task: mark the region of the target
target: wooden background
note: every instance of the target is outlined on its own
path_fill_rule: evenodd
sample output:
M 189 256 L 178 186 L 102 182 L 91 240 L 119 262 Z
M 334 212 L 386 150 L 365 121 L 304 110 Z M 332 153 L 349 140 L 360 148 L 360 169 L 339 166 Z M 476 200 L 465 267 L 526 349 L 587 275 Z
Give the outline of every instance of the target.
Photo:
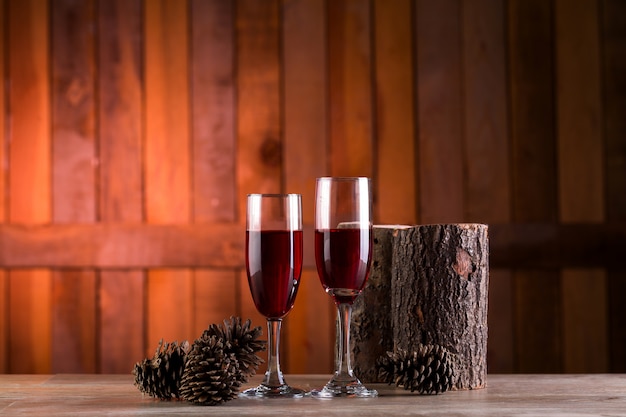
M 234 315 L 253 318 L 254 324 L 265 325 L 252 304 L 243 268 L 244 203 L 247 192 L 302 192 L 305 224 L 313 224 L 314 178 L 324 175 L 361 175 L 373 178 L 376 222 L 408 224 L 478 222 L 490 224 L 491 258 L 489 321 L 489 372 L 626 372 L 626 273 L 623 265 L 626 230 L 626 3 L 621 0 L 29 0 L 0 0 L 0 319 L 0 372 L 21 373 L 73 372 L 128 373 L 135 362 L 152 353 L 160 339 L 195 339 L 207 325 Z M 315 274 L 309 227 L 302 285 L 295 307 L 284 323 L 283 370 L 300 373 L 331 372 L 335 313 Z

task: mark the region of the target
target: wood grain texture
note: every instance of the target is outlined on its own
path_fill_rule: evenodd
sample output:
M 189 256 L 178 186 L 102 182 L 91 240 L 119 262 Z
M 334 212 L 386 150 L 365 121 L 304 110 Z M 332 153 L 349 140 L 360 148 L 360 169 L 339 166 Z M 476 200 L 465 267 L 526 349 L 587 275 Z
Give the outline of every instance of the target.
M 464 158 L 466 165 L 465 194 L 466 220 L 491 224 L 511 222 L 511 179 L 509 129 L 507 109 L 507 46 L 505 40 L 505 29 L 506 25 L 505 2 L 498 0 L 483 0 L 463 3 L 462 11 L 463 31 L 463 63 Z M 491 271 L 490 277 L 488 321 L 489 325 L 488 360 L 489 372 L 512 372 L 514 356 L 511 301 L 513 296 L 511 284 L 511 272 L 506 270 Z
M 605 218 L 604 174 L 604 148 L 603 144 L 599 38 L 599 7 L 596 1 L 578 1 L 572 2 L 556 1 L 555 6 L 555 25 L 557 98 L 557 128 L 559 183 L 559 218 L 561 222 L 602 222 Z M 562 277 L 564 371 L 569 372 L 607 372 L 608 357 L 606 317 L 607 303 L 605 271 L 595 269 L 575 270 L 563 269 Z M 576 204 L 582 200 L 586 204 Z
M 623 116 L 626 105 L 626 81 L 623 75 L 626 70 L 626 3 L 616 0 L 605 0 L 601 3 L 602 11 L 601 20 L 602 24 L 603 58 L 603 90 L 606 179 L 606 206 L 608 220 L 622 222 L 626 220 L 626 163 L 626 120 Z M 621 266 L 615 265 L 609 269 L 607 277 L 609 308 L 609 329 L 610 369 L 619 372 L 626 372 L 626 358 L 623 354 L 626 349 L 626 305 L 623 298 L 626 293 L 626 274 Z
M 102 271 L 98 295 L 98 301 L 99 313 L 98 317 L 99 337 L 99 343 L 97 350 L 99 354 L 98 371 L 104 373 L 110 373 L 125 374 L 130 372 L 135 363 L 154 353 L 155 346 L 147 346 L 144 340 L 146 303 L 145 298 L 145 273 L 139 270 L 131 271 L 121 270 Z
M 98 3 L 98 24 L 100 29 L 98 38 L 99 124 L 99 220 L 106 223 L 137 223 L 143 220 L 142 133 L 142 76 L 141 33 L 142 10 L 140 1 L 117 0 Z M 112 271 L 100 270 L 98 323 L 99 333 L 99 370 L 104 373 L 127 373 L 134 363 L 142 359 L 146 349 L 144 345 L 145 295 L 144 286 L 145 274 L 142 270 L 126 271 Z
M 463 141 L 461 42 L 461 10 L 459 2 L 452 0 L 433 2 L 426 0 L 418 0 L 416 8 L 417 88 L 417 106 L 419 186 L 420 192 L 419 222 L 423 224 L 434 223 L 452 223 L 463 221 L 465 217 L 464 162 L 462 157 Z M 441 21 L 437 16 L 447 16 Z
M 621 415 L 626 407 L 626 399 L 622 396 L 626 375 L 489 375 L 489 389 L 463 392 L 450 392 L 443 395 L 413 395 L 392 385 L 376 384 L 371 386 L 379 391 L 380 397 L 370 400 L 322 401 L 309 397 L 293 401 L 262 401 L 237 399 L 215 408 L 198 407 L 181 401 L 160 401 L 141 395 L 133 385 L 131 375 L 0 375 L 0 388 L 5 393 L 0 401 L 0 411 L 9 415 L 46 414 L 54 417 L 83 413 L 89 415 L 117 414 L 144 416 L 158 414 L 199 416 L 216 413 L 224 417 L 236 417 L 248 414 L 259 416 L 291 415 L 326 416 L 336 413 L 348 417 L 371 417 L 383 414 L 403 416 L 419 413 L 425 415 L 443 414 L 456 416 L 501 415 L 520 417 L 531 414 L 552 417 L 567 415 Z M 329 379 L 327 374 L 288 376 L 289 383 L 308 390 L 322 386 Z M 242 389 L 257 386 L 262 379 L 262 375 L 255 375 Z
M 51 111 L 49 103 L 50 91 L 50 82 L 47 70 L 50 62 L 49 49 L 49 37 L 48 3 L 40 0 L 11 3 L 8 8 L 8 71 L 12 86 L 8 99 L 11 121 L 9 132 L 10 145 L 8 160 L 11 170 L 8 183 L 10 194 L 8 205 L 8 220 L 13 223 L 31 224 L 49 222 L 51 218 L 51 189 L 49 179 L 51 175 L 51 154 L 50 143 Z M 51 368 L 51 312 L 50 308 L 51 288 L 51 276 L 49 271 L 29 269 L 9 272 L 9 303 L 10 315 L 9 346 L 10 358 L 9 371 L 26 373 L 49 372 Z
M 100 29 L 98 39 L 98 80 L 99 100 L 98 104 L 99 164 L 98 188 L 99 192 L 99 217 L 102 222 L 139 222 L 143 220 L 143 172 L 142 123 L 143 107 L 142 38 L 141 25 L 143 20 L 140 0 L 114 0 L 98 3 L 98 24 Z
M 373 136 L 374 132 L 373 109 L 372 73 L 371 14 L 370 0 L 340 0 L 328 2 L 328 85 L 330 120 L 330 174 L 334 176 L 361 176 L 372 177 L 374 173 Z
M 508 32 L 510 95 L 510 126 L 512 158 L 511 162 L 512 176 L 512 208 L 513 220 L 519 222 L 539 222 L 558 221 L 558 194 L 557 181 L 554 100 L 555 84 L 553 62 L 554 45 L 553 30 L 553 11 L 550 3 L 542 0 L 511 0 L 508 9 Z
M 92 222 L 96 220 L 95 177 L 96 173 L 95 96 L 95 34 L 93 30 L 95 23 L 94 1 L 54 0 L 51 8 L 52 88 L 52 201 L 53 220 L 58 223 L 71 222 Z
M 463 66 L 464 158 L 466 165 L 465 194 L 466 216 L 469 221 L 495 223 L 509 222 L 511 218 L 511 194 L 510 153 L 508 136 L 509 130 L 507 114 L 506 49 L 504 33 L 505 23 L 504 3 L 499 0 L 482 0 L 463 4 Z
M 376 77 L 375 87 L 376 165 L 376 177 L 374 184 L 378 211 L 375 215 L 377 222 L 389 224 L 416 224 L 419 217 L 417 212 L 419 192 L 417 181 L 415 103 L 415 85 L 414 80 L 415 62 L 413 54 L 413 10 L 411 1 L 396 1 L 392 2 L 378 0 L 374 2 L 375 48 L 375 61 L 374 66 Z M 400 200 L 403 204 L 395 204 Z
M 508 29 L 510 99 L 512 194 L 512 220 L 518 222 L 556 222 L 558 218 L 558 185 L 557 181 L 554 100 L 555 83 L 553 61 L 554 48 L 553 25 L 554 14 L 551 3 L 539 0 L 521 1 L 516 0 L 508 2 Z M 562 339 L 561 293 L 560 274 L 558 268 L 539 270 L 518 269 L 514 271 L 516 362 L 516 372 L 532 372 L 542 369 L 546 372 L 560 372 L 563 366 Z
M 187 3 L 174 0 L 149 1 L 144 4 L 145 12 L 145 116 L 146 120 L 144 144 L 145 158 L 145 213 L 147 223 L 160 224 L 183 224 L 191 221 L 191 171 L 180 167 L 190 167 L 190 135 L 188 30 L 189 9 Z M 147 277 L 147 302 L 146 342 L 148 346 L 157 346 L 159 340 L 182 340 L 191 338 L 193 310 L 190 300 L 193 283 L 192 270 L 149 270 Z
M 328 48 L 326 27 L 327 19 L 326 2 L 314 0 L 289 0 L 281 2 L 283 67 L 283 78 L 284 176 L 285 191 L 301 194 L 303 222 L 314 224 L 315 179 L 329 173 L 330 159 L 328 155 L 328 127 L 327 56 Z M 314 269 L 305 269 L 302 274 L 297 297 L 293 310 L 285 320 L 283 325 L 285 354 L 283 359 L 284 369 L 292 373 L 322 373 L 331 371 L 334 339 L 328 330 L 334 323 L 330 298 L 322 289 Z M 306 230 L 304 237 L 305 253 L 313 253 L 313 235 Z
M 618 0 L 603 0 L 601 4 L 602 39 L 603 45 L 602 52 L 603 83 L 602 87 L 605 143 L 606 185 L 606 205 L 607 219 L 611 221 L 626 221 L 626 175 L 626 118 L 623 117 L 626 106 L 626 79 L 623 75 L 626 71 L 626 4 Z
M 488 304 L 488 328 L 487 362 L 489 374 L 500 373 L 513 373 L 515 369 L 515 342 L 514 335 L 515 331 L 514 322 L 514 301 L 513 280 L 513 273 L 510 269 L 494 268 L 490 266 Z M 494 256 L 490 253 L 490 259 Z
M 190 3 L 191 47 L 190 59 L 191 79 L 192 154 L 191 158 L 193 177 L 192 182 L 193 216 L 194 222 L 235 221 L 237 217 L 236 200 L 236 134 L 235 25 L 235 2 L 195 0 Z
M 190 267 L 211 268 L 241 268 L 244 264 L 245 226 L 238 223 L 208 223 L 192 225 L 162 225 L 110 223 L 101 224 L 35 225 L 31 226 L 13 225 L 0 225 L 0 265 L 13 268 L 36 267 L 90 267 L 107 269 L 168 268 Z M 617 267 L 621 265 L 620 243 L 626 239 L 626 223 L 586 224 L 519 223 L 515 224 L 490 224 L 490 264 L 497 268 L 554 269 L 565 267 Z M 315 267 L 314 250 L 310 244 L 304 255 L 304 267 Z M 305 241 L 313 242 L 313 225 L 304 225 Z
M 599 269 L 564 269 L 562 273 L 563 327 L 564 359 L 564 371 L 570 373 L 602 373 L 609 371 L 609 350 L 607 314 L 608 308 L 608 300 L 606 271 Z
M 0 269 L 0 373 L 7 372 L 9 355 L 7 351 L 8 341 L 9 324 L 8 319 L 9 315 L 8 280 L 6 272 Z M 8 171 L 7 167 L 0 167 L 0 223 L 5 223 L 7 213 L 6 206 L 8 199 L 6 187 L 6 183 Z M 5 134 L 6 130 L 6 117 L 5 119 L 6 105 L 4 98 L 0 103 L 0 161 L 5 161 L 7 153 L 6 140 Z M 0 79 L 5 79 L 6 74 L 5 67 L 5 29 L 0 32 Z M 0 0 L 0 19 L 4 28 L 5 16 L 5 4 L 4 0 Z M 0 83 L 0 97 L 5 97 L 5 88 L 4 83 Z
M 243 224 L 246 214 L 246 195 L 250 193 L 277 193 L 283 191 L 283 174 L 284 142 L 281 134 L 280 97 L 280 41 L 279 22 L 280 12 L 278 0 L 260 2 L 253 0 L 237 1 L 237 86 L 238 90 L 237 111 L 238 116 L 237 123 L 238 140 L 237 155 L 238 218 Z M 256 310 L 249 289 L 245 269 L 242 269 L 239 278 L 239 290 L 237 303 L 244 319 L 251 318 L 254 325 L 260 325 L 267 336 L 265 320 Z M 241 226 L 239 233 L 244 236 L 245 226 Z M 265 351 L 261 357 L 268 358 Z
M 98 371 L 97 345 L 98 329 L 96 325 L 97 315 L 97 282 L 94 270 L 66 270 L 53 273 L 51 293 L 52 321 L 51 371 L 62 373 L 94 373 Z
M 235 24 L 235 2 L 193 1 L 190 3 L 191 49 L 190 59 L 191 77 L 192 145 L 191 149 L 192 181 L 192 221 L 198 223 L 237 220 L 236 177 L 236 135 Z M 209 269 L 194 269 L 190 300 L 193 308 L 190 342 L 201 335 L 209 325 L 237 315 L 237 272 L 233 270 Z
M 145 154 L 145 205 L 146 221 L 150 223 L 184 223 L 190 220 L 190 171 L 181 167 L 190 167 L 190 129 L 188 59 L 188 11 L 186 3 L 174 0 L 156 0 L 145 3 L 145 124 L 144 150 Z
M 237 304 L 238 276 L 237 272 L 230 269 L 217 270 L 213 269 L 198 269 L 194 271 L 194 277 L 191 300 L 193 304 L 193 324 L 191 334 L 194 338 L 199 337 L 206 328 L 213 323 L 220 324 L 226 319 L 232 316 L 237 316 Z
M 329 108 L 327 86 L 328 79 L 327 66 L 328 45 L 326 28 L 327 20 L 327 10 L 323 1 L 313 0 L 288 0 L 282 2 L 282 18 L 283 72 L 284 150 L 284 173 L 285 191 L 302 194 L 303 223 L 314 224 L 315 179 L 329 174 L 330 159 L 328 153 L 329 134 L 328 129 Z
M 239 224 L 209 223 L 198 225 L 185 224 L 173 225 L 111 223 L 90 225 L 81 224 L 28 226 L 12 225 L 0 226 L 0 263 L 7 267 L 26 267 L 30 266 L 123 268 L 170 267 L 238 267 L 243 266 L 245 227 Z
M 80 222 L 87 223 L 96 221 L 96 197 L 95 168 L 96 164 L 95 105 L 95 44 L 93 28 L 95 24 L 94 1 L 55 0 L 51 6 L 52 22 L 52 152 L 53 222 L 58 223 Z M 97 364 L 96 355 L 96 274 L 92 269 L 79 271 L 61 269 L 52 273 L 52 372 L 95 372 Z
M 604 154 L 602 116 L 599 38 L 599 9 L 596 1 L 576 1 L 572 2 L 559 0 L 555 4 L 556 77 L 558 81 L 556 98 L 557 102 L 557 131 L 560 222 L 602 222 L 605 218 L 604 174 Z M 581 199 L 586 204 L 578 204 Z
M 563 311 L 561 293 L 560 275 L 557 269 L 514 271 L 515 314 L 514 318 L 516 355 L 515 372 L 526 373 L 559 373 L 563 371 L 562 315 Z
M 281 136 L 280 113 L 279 9 L 277 0 L 259 2 L 254 0 L 244 0 L 237 3 L 237 122 L 238 142 L 237 155 L 238 219 L 243 222 L 246 211 L 246 195 L 250 193 L 276 193 L 282 191 L 282 167 L 284 143 Z
M 334 310 L 316 275 L 312 244 L 314 181 L 320 175 L 367 175 L 372 178 L 376 223 L 482 222 L 490 225 L 491 300 L 490 371 L 520 371 L 522 362 L 539 371 L 593 367 L 611 372 L 625 368 L 623 241 L 626 237 L 625 4 L 620 0 L 477 0 L 469 2 L 454 0 L 319 0 L 153 0 L 0 0 L 0 140 L 0 370 L 37 372 L 59 366 L 76 369 L 89 358 L 95 358 L 94 372 L 127 372 L 134 362 L 153 352 L 158 329 L 148 343 L 149 311 L 181 315 L 169 302 L 184 303 L 185 338 L 196 337 L 201 326 L 238 312 L 255 317 L 244 272 L 243 245 L 245 195 L 250 192 L 298 192 L 303 195 L 305 227 L 305 276 L 293 313 L 284 321 L 284 368 L 299 372 L 327 372 L 331 367 L 334 338 Z M 86 351 L 63 358 L 64 346 L 75 351 L 82 342 Z M 148 283 L 146 269 L 157 269 L 158 282 Z M 160 288 L 161 295 L 151 300 L 146 288 Z M 86 334 L 94 315 L 94 344 Z M 602 351 L 604 339 L 607 353 L 589 358 L 586 352 Z M 170 317 L 153 319 L 172 329 Z M 92 301 L 76 299 L 83 290 Z

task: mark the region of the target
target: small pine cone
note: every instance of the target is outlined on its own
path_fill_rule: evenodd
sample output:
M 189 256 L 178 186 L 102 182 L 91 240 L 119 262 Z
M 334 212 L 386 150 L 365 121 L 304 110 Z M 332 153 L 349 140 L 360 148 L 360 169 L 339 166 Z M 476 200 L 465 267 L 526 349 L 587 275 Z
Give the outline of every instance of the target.
M 213 324 L 206 329 L 202 337 L 216 336 L 224 341 L 224 351 L 228 354 L 233 353 L 239 364 L 239 380 L 243 383 L 247 382 L 248 378 L 256 373 L 259 365 L 264 361 L 255 353 L 266 350 L 266 341 L 257 339 L 262 334 L 262 330 L 260 326 L 250 329 L 251 323 L 249 319 L 242 325 L 240 317 L 231 317 L 230 320 L 224 320 L 223 325 L 224 326 Z
M 233 353 L 227 353 L 222 338 L 215 335 L 208 335 L 205 330 L 204 335 L 195 341 L 188 355 L 188 361 L 183 374 L 180 389 L 181 398 L 190 402 L 203 405 L 217 405 L 235 398 L 238 394 L 241 383 L 239 379 L 240 371 L 238 362 Z
M 397 386 L 402 386 L 407 390 L 416 391 L 421 394 L 433 394 L 442 393 L 452 388 L 454 381 L 454 364 L 457 355 L 452 354 L 446 349 L 439 345 L 420 345 L 414 353 L 401 350 L 394 352 L 387 352 L 387 356 L 380 357 L 377 363 L 379 378 L 389 384 L 393 383 Z
M 135 364 L 133 371 L 135 380 L 134 384 L 141 392 L 163 400 L 167 400 L 180 397 L 179 392 L 180 380 L 184 370 L 189 349 L 189 343 L 186 341 L 180 344 L 176 342 L 166 343 L 161 339 L 154 355 L 151 359 L 147 358 L 140 362 Z

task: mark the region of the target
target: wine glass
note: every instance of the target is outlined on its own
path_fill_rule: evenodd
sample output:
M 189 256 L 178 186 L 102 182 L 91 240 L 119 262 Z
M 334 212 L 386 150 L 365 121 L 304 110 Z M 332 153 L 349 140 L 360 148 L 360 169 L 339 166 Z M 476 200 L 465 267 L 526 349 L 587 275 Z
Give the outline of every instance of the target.
M 268 356 L 268 367 L 263 381 L 258 387 L 245 390 L 243 396 L 267 397 L 281 397 L 298 398 L 306 394 L 303 390 L 291 387 L 286 383 L 280 368 L 279 354 L 281 322 L 293 307 L 299 284 L 302 269 L 303 239 L 301 212 L 301 196 L 297 194 L 250 194 L 247 198 L 247 219 L 245 259 L 248 281 L 253 300 L 258 311 L 267 318 L 269 351 Z
M 372 250 L 371 196 L 369 179 L 361 177 L 325 177 L 316 179 L 315 231 L 315 256 L 319 278 L 325 290 L 334 300 L 337 307 L 337 337 L 334 374 L 327 384 L 320 390 L 312 390 L 311 395 L 315 397 L 374 397 L 378 395 L 376 390 L 366 388 L 354 374 L 351 363 L 350 332 L 352 305 L 362 290 L 368 277 Z

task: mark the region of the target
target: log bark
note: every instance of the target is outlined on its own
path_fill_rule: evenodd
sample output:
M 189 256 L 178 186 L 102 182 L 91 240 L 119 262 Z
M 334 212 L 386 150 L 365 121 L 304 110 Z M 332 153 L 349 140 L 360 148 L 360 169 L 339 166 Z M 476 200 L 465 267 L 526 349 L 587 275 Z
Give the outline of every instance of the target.
M 457 379 L 453 389 L 477 389 L 485 386 L 487 369 L 487 310 L 489 267 L 489 255 L 487 226 L 478 224 L 443 224 L 391 229 L 391 251 L 374 251 L 372 265 L 392 265 L 383 270 L 372 269 L 373 286 L 367 286 L 361 297 L 363 304 L 359 308 L 371 318 L 354 317 L 360 322 L 371 321 L 381 328 L 391 322 L 392 336 L 391 349 L 388 340 L 381 341 L 376 331 L 358 323 L 351 332 L 356 374 L 365 382 L 379 382 L 376 373 L 374 356 L 382 350 L 416 350 L 418 344 L 439 344 L 457 355 L 456 371 Z M 381 233 L 387 237 L 390 231 L 380 232 L 375 226 L 375 236 Z M 372 353 L 368 355 L 363 354 L 364 350 Z
M 369 277 L 364 289 L 353 305 L 351 332 L 351 346 L 354 362 L 353 368 L 355 373 L 363 382 L 374 382 L 378 379 L 375 367 L 376 360 L 386 352 L 393 350 L 393 334 L 391 316 L 391 277 L 394 227 L 376 226 L 373 230 L 373 247 L 372 260 Z

